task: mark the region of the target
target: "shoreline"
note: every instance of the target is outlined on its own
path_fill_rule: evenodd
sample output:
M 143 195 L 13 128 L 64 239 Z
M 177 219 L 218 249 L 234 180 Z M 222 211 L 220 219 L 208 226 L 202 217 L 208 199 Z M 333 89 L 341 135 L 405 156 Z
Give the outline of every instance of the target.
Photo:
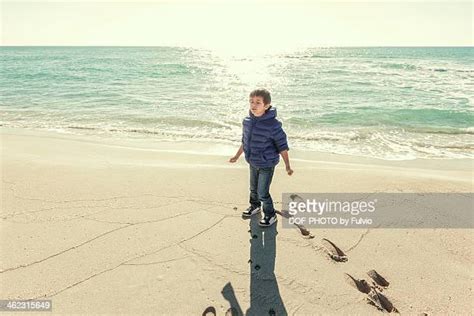
M 238 147 L 227 144 L 208 142 L 209 141 L 166 140 L 114 138 L 104 138 L 99 136 L 87 135 L 64 134 L 52 131 L 31 130 L 19 128 L 10 128 L 0 127 L 0 135 L 32 137 L 46 138 L 67 141 L 75 141 L 83 143 L 100 145 L 113 148 L 128 150 L 202 156 L 232 156 Z M 357 165 L 371 165 L 385 167 L 442 170 L 452 170 L 469 171 L 474 172 L 474 159 L 464 158 L 421 158 L 402 160 L 392 160 L 354 155 L 295 149 L 290 148 L 291 160 L 298 161 L 304 163 L 313 163 Z M 244 160 L 243 153 L 240 159 Z

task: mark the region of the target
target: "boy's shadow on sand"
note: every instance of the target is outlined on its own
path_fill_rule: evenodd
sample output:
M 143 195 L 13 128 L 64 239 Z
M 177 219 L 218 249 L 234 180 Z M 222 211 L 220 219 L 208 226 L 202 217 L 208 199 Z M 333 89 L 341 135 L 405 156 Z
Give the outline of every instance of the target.
M 253 216 L 250 220 L 249 224 L 250 228 L 250 258 L 249 262 L 250 276 L 250 306 L 245 313 L 245 315 L 288 315 L 281 298 L 274 270 L 275 266 L 276 250 L 276 236 L 278 233 L 276 229 L 277 225 L 275 224 L 270 227 L 263 228 L 258 225 L 261 215 Z M 230 281 L 224 287 L 222 291 L 223 296 L 229 303 L 231 307 L 227 312 L 226 316 L 244 315 L 244 314 L 236 297 Z

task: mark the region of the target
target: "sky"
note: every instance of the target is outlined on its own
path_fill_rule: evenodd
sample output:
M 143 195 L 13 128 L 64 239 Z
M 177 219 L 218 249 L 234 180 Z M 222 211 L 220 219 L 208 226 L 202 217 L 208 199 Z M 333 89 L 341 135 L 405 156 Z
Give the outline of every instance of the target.
M 1 45 L 26 45 L 137 46 L 184 46 L 212 48 L 227 51 L 283 50 L 296 47 L 357 46 L 473 46 L 472 29 L 473 6 L 471 2 L 454 0 L 438 2 L 420 1 L 386 1 L 370 0 L 327 1 L 203 0 L 188 0 L 166 1 L 159 0 L 131 1 L 92 0 L 74 1 L 1 1 Z

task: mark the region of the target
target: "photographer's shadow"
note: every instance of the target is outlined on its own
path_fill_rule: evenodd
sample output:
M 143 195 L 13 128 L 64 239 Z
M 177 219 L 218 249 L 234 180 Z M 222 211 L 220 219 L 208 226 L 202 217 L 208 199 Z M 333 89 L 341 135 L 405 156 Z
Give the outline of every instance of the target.
M 258 223 L 261 218 L 261 214 L 254 216 L 249 220 L 250 246 L 250 258 L 248 262 L 250 270 L 250 306 L 244 315 L 249 316 L 256 315 L 260 316 L 269 315 L 288 315 L 280 295 L 276 277 L 274 272 L 276 255 L 276 236 L 278 233 L 276 229 L 277 225 L 265 228 L 259 226 Z M 229 303 L 230 307 L 225 316 L 232 316 L 243 315 L 241 307 L 236 297 L 230 281 L 224 287 L 222 291 L 223 296 Z

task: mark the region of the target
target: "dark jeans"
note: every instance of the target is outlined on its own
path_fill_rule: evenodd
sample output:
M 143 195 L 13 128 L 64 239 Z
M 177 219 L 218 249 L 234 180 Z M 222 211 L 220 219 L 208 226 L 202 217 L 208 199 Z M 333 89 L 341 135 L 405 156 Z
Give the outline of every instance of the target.
M 270 216 L 274 215 L 275 211 L 273 205 L 273 201 L 269 192 L 270 186 L 273 176 L 275 167 L 270 167 L 262 168 L 254 167 L 250 164 L 250 199 L 249 201 L 252 206 L 257 207 L 263 206 L 263 211 L 266 216 Z

